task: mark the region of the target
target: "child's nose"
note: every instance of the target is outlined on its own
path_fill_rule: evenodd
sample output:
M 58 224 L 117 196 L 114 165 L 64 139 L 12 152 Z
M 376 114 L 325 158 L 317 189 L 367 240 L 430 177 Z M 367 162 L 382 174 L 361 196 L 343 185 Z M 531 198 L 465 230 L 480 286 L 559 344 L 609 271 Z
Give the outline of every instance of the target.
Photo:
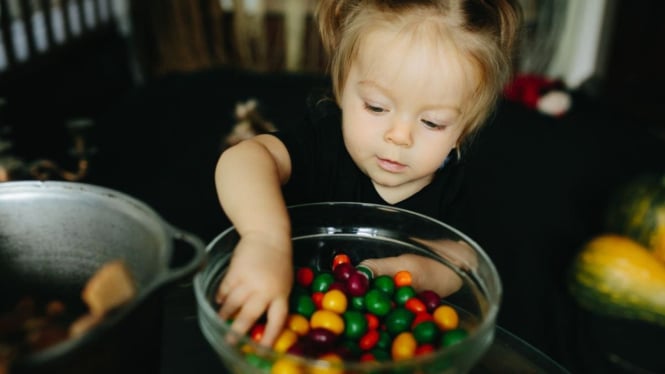
M 387 130 L 384 136 L 384 140 L 385 140 L 399 146 L 404 146 L 408 147 L 412 145 L 411 126 L 407 121 L 396 119 L 392 124 Z

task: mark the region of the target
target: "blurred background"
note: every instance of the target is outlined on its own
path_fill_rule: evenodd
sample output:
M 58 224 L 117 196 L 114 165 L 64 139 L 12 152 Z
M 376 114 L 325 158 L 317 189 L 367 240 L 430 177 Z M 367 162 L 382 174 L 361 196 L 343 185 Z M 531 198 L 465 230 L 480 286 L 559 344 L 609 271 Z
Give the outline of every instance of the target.
M 312 20 L 313 0 L 189 0 L 171 1 L 149 0 L 141 1 L 119 0 L 1 0 L 0 5 L 2 24 L 0 31 L 0 96 L 8 99 L 22 91 L 34 93 L 36 84 L 48 99 L 45 105 L 51 105 L 67 116 L 95 115 L 119 93 L 169 73 L 197 71 L 221 66 L 266 71 L 323 72 L 326 64 Z M 587 85 L 592 94 L 608 96 L 612 104 L 637 117 L 638 126 L 664 127 L 657 109 L 661 96 L 659 89 L 664 80 L 662 38 L 665 32 L 657 17 L 662 14 L 664 5 L 658 0 L 520 0 L 525 11 L 526 30 L 519 65 L 520 72 L 560 80 L 571 90 Z M 82 98 L 88 98 L 87 109 L 75 108 Z M 61 92 L 56 96 L 47 91 L 56 88 Z
M 215 163 L 230 134 L 242 134 L 239 125 L 249 120 L 251 134 L 271 127 L 285 128 L 302 117 L 310 89 L 326 85 L 326 61 L 311 14 L 317 0 L 0 0 L 0 181 L 23 179 L 49 179 L 87 182 L 115 188 L 143 200 L 175 226 L 190 230 L 208 242 L 227 225 L 216 200 L 212 178 Z M 467 155 L 477 230 L 468 233 L 491 255 L 503 278 L 505 293 L 499 323 L 560 362 L 580 372 L 665 372 L 662 355 L 654 352 L 665 344 L 664 330 L 581 315 L 565 291 L 565 268 L 582 243 L 603 230 L 603 215 L 613 188 L 643 172 L 665 172 L 665 117 L 662 112 L 665 82 L 665 2 L 658 0 L 522 0 L 526 23 L 514 81 L 506 87 L 505 97 L 494 122 L 477 138 L 478 150 Z M 244 118 L 237 109 L 248 106 L 258 108 L 254 117 Z

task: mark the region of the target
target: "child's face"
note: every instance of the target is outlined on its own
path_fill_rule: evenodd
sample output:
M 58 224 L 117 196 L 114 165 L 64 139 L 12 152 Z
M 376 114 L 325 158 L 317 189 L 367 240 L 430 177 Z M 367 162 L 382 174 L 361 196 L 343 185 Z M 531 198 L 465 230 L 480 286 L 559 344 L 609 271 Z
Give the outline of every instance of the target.
M 465 125 L 460 119 L 463 103 L 469 99 L 474 78 L 469 68 L 464 68 L 465 61 L 454 50 L 415 38 L 400 36 L 390 30 L 377 30 L 366 36 L 356 60 L 352 64 L 343 88 L 340 102 L 343 113 L 343 132 L 346 148 L 359 168 L 370 177 L 379 194 L 389 203 L 399 202 L 414 194 L 431 182 L 434 173 L 442 164 L 452 149 L 457 145 Z

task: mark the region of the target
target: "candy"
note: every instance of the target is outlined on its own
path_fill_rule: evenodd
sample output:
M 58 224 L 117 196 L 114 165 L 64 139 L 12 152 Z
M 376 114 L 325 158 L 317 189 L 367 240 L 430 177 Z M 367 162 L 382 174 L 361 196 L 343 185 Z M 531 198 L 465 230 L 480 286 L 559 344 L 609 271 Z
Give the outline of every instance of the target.
M 374 329 L 372 330 L 367 331 L 365 335 L 363 335 L 359 341 L 359 345 L 361 349 L 366 351 L 372 349 L 377 343 L 380 337 L 379 331 Z
M 387 295 L 391 297 L 395 290 L 395 285 L 393 280 L 391 276 L 385 275 L 381 275 L 373 279 L 372 288 L 382 291 Z
M 441 340 L 441 345 L 445 347 L 458 343 L 466 338 L 468 334 L 465 330 L 461 329 L 456 329 L 448 331 L 444 334 Z
M 439 295 L 435 292 L 431 290 L 425 290 L 420 292 L 417 296 L 424 303 L 426 307 L 428 312 L 433 312 L 440 304 L 440 299 Z
M 399 271 L 393 276 L 393 280 L 396 287 L 409 286 L 413 285 L 412 284 L 412 276 L 410 272 L 405 270 L 401 271 Z
M 344 332 L 344 321 L 340 315 L 334 312 L 327 310 L 318 310 L 311 316 L 310 323 L 311 328 L 324 328 L 329 330 L 333 332 L 338 335 Z
M 348 304 L 346 295 L 339 289 L 330 290 L 324 294 L 321 303 L 321 309 L 328 310 L 340 314 L 345 312 Z
M 391 311 L 385 318 L 385 325 L 388 332 L 393 335 L 396 335 L 402 332 L 409 330 L 412 322 L 415 316 L 413 313 L 406 309 L 401 307 L 397 307 Z
M 314 273 L 312 269 L 308 267 L 302 267 L 297 270 L 296 275 L 296 282 L 300 285 L 304 287 L 309 287 L 311 284 L 314 278 Z
M 438 338 L 439 334 L 439 329 L 435 322 L 431 321 L 426 321 L 419 324 L 412 329 L 413 334 L 416 340 L 419 344 L 426 343 L 433 343 Z
M 408 310 L 415 314 L 428 311 L 427 310 L 427 308 L 425 304 L 419 299 L 415 297 L 411 297 L 405 302 L 404 307 Z
M 309 327 L 310 328 L 308 319 L 302 315 L 298 314 L 290 314 L 287 320 L 286 327 L 295 332 L 300 336 L 306 335 L 309 331 Z
M 441 305 L 434 310 L 433 315 L 434 320 L 441 330 L 451 330 L 457 328 L 459 323 L 459 318 L 457 313 L 453 307 L 446 305 Z
M 286 352 L 298 339 L 298 335 L 294 331 L 287 329 L 283 329 L 273 345 L 273 350 L 280 353 Z
M 376 315 L 381 317 L 386 315 L 390 312 L 391 308 L 391 301 L 388 295 L 384 292 L 378 289 L 372 289 L 366 293 L 365 298 L 365 308 L 370 312 Z
M 344 337 L 351 339 L 357 339 L 361 337 L 365 334 L 368 329 L 368 322 L 363 313 L 357 311 L 349 310 L 344 313 L 343 317 L 345 325 Z
M 407 301 L 415 296 L 416 294 L 415 290 L 410 286 L 404 286 L 397 288 L 394 294 L 394 300 L 397 304 L 401 306 L 406 304 Z
M 414 357 L 417 346 L 417 343 L 412 333 L 410 332 L 403 332 L 398 335 L 394 339 L 392 344 L 391 351 L 393 360 L 402 360 Z
M 343 254 L 338 254 L 334 256 L 332 263 L 332 269 L 335 270 L 338 265 L 343 264 L 350 264 L 350 259 L 348 255 L 341 253 Z
M 313 280 L 311 286 L 312 292 L 326 292 L 333 283 L 335 279 L 331 273 L 321 273 L 316 275 Z
M 349 263 L 341 263 L 336 267 L 334 268 L 333 273 L 335 280 L 342 282 L 346 282 L 350 277 L 352 274 L 356 272 L 355 268 Z
M 290 312 L 283 330 L 273 345 L 273 351 L 334 362 L 351 361 L 377 361 L 402 360 L 433 352 L 440 348 L 456 344 L 467 337 L 468 332 L 460 326 L 459 316 L 454 307 L 442 303 L 440 296 L 430 289 L 417 293 L 413 286 L 413 277 L 409 271 L 400 271 L 391 276 L 387 275 L 376 276 L 365 266 L 353 266 L 346 255 L 338 253 L 333 260 L 331 270 L 314 269 L 309 267 L 297 268 L 295 274 L 296 281 L 289 299 Z M 272 367 L 272 372 L 280 374 L 301 373 L 303 369 L 290 360 L 279 359 Z M 255 324 L 249 332 L 251 339 L 257 342 L 261 340 L 265 326 L 263 321 Z M 338 367 L 318 367 L 307 373 L 342 373 L 342 369 Z M 265 362 L 258 360 L 255 351 L 246 351 L 247 356 L 254 366 L 265 368 Z
M 357 272 L 351 274 L 347 280 L 346 285 L 347 292 L 352 296 L 357 297 L 363 296 L 367 291 L 369 287 L 369 279 L 361 272 L 357 271 Z

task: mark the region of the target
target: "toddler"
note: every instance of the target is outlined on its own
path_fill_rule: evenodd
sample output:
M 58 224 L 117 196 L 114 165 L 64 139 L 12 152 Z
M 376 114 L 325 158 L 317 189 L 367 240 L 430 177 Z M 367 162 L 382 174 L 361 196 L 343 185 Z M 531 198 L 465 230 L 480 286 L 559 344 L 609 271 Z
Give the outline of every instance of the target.
M 464 144 L 487 119 L 511 73 L 513 49 L 520 24 L 520 9 L 514 0 L 320 0 L 316 13 L 322 40 L 331 57 L 330 72 L 333 94 L 309 99 L 306 121 L 296 129 L 259 135 L 229 148 L 220 157 L 214 174 L 220 205 L 240 235 L 228 272 L 219 286 L 217 301 L 222 305 L 218 313 L 222 319 L 233 318 L 231 329 L 244 334 L 264 314 L 267 321 L 261 344 L 271 345 L 281 330 L 288 314 L 288 298 L 293 282 L 291 229 L 286 206 L 298 203 L 332 201 L 354 201 L 390 205 L 418 212 L 445 222 L 454 222 L 455 212 L 462 208 L 455 205 L 461 178 L 460 154 Z M 416 275 L 414 286 L 433 285 L 439 293 L 448 294 L 459 287 L 459 281 L 450 281 L 449 273 L 422 271 L 432 262 L 414 255 L 407 258 L 372 260 L 363 263 L 376 274 L 392 274 L 399 270 L 409 270 Z M 418 279 L 417 274 L 436 274 L 437 279 Z

